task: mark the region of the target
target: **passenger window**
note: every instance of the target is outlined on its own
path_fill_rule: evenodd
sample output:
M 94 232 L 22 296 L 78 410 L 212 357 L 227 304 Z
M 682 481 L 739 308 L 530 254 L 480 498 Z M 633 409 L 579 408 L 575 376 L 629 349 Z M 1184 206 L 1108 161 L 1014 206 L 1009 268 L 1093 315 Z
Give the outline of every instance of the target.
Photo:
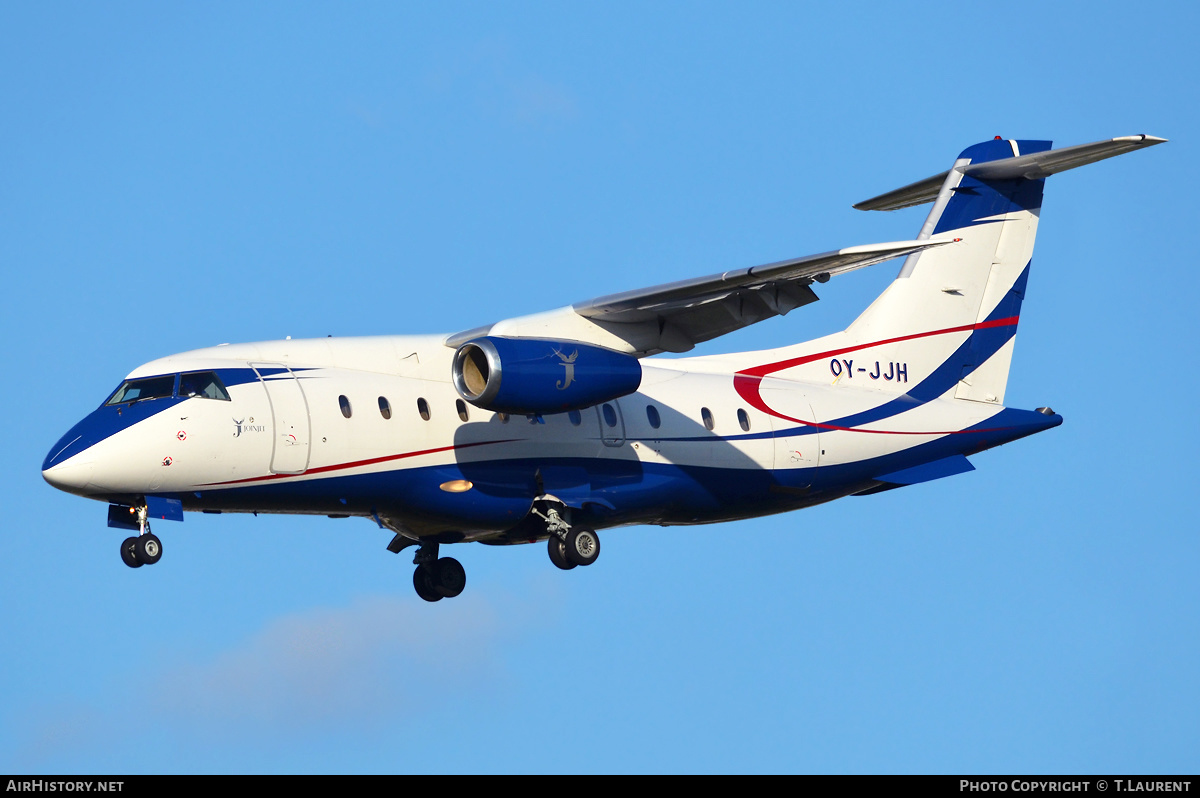
M 425 421 L 429 421 L 431 417 L 430 409 L 427 401 L 423 398 L 418 398 L 417 402 L 417 406 L 420 417 Z
M 456 401 L 456 407 L 459 418 L 466 423 L 469 419 L 468 409 L 466 404 L 461 398 Z
M 652 428 L 657 429 L 661 426 L 661 419 L 658 409 L 653 405 L 647 405 L 646 412 L 649 424 Z
M 703 407 L 701 411 L 702 419 L 705 427 L 710 431 L 714 430 L 715 424 L 712 412 L 707 407 Z
M 739 424 L 744 431 L 750 431 L 751 427 L 751 422 L 745 410 L 739 408 L 737 416 L 738 415 Z
M 568 412 L 568 416 L 570 423 L 574 426 L 580 426 L 582 419 L 580 411 L 576 410 L 572 410 Z
M 168 398 L 173 395 L 175 384 L 175 374 L 162 376 L 125 381 L 110 398 L 106 401 L 105 405 L 115 405 L 140 401 L 149 399 Z
M 208 372 L 201 372 L 185 373 L 180 376 L 179 397 L 205 398 L 230 401 L 229 394 L 215 372 Z
M 607 403 L 603 405 L 602 411 L 604 419 L 608 427 L 613 428 L 617 426 L 618 421 L 616 412 L 612 405 Z
M 339 405 L 343 416 L 348 419 L 352 416 L 352 411 L 350 403 L 348 399 L 345 395 L 339 395 Z
M 380 396 L 378 400 L 379 411 L 384 419 L 390 419 L 392 414 L 390 403 L 386 397 Z

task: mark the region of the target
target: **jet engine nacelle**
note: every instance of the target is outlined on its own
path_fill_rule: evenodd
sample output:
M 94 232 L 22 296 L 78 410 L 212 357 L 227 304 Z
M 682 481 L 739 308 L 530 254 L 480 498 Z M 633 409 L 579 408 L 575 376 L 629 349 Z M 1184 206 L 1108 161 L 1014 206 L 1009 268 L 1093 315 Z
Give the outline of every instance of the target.
M 453 361 L 452 374 L 456 389 L 464 399 L 476 406 L 490 411 L 517 414 L 549 414 L 584 408 L 627 395 L 637 391 L 643 375 L 639 361 L 632 356 L 601 347 L 574 342 L 525 338 L 508 338 L 488 336 L 467 341 L 458 348 Z

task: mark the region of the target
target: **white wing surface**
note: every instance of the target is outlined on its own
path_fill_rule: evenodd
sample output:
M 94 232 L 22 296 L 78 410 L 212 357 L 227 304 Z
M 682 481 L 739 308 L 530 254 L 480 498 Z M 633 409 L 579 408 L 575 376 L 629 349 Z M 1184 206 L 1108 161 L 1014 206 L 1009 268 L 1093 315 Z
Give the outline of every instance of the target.
M 818 300 L 810 284 L 825 281 L 831 276 L 954 242 L 950 239 L 918 241 L 904 241 L 854 247 L 595 298 L 547 312 L 510 319 L 447 337 L 445 344 L 452 348 L 481 335 L 559 339 L 593 344 L 639 356 L 668 352 L 686 352 L 698 344 Z

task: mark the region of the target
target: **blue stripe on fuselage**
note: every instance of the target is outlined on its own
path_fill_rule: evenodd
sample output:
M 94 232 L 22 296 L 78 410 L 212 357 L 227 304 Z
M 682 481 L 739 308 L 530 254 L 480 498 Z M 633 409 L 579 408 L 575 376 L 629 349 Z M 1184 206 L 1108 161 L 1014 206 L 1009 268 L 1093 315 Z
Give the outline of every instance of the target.
M 949 435 L 888 455 L 852 463 L 797 469 L 725 468 L 642 462 L 635 459 L 543 458 L 498 459 L 268 483 L 179 494 L 186 509 L 370 514 L 379 512 L 394 514 L 425 526 L 447 529 L 503 531 L 512 528 L 523 519 L 538 491 L 537 471 L 553 467 L 585 471 L 589 490 L 578 498 L 574 522 L 600 527 L 631 523 L 703 523 L 785 511 L 824 502 L 869 487 L 876 476 L 956 454 L 970 454 L 1059 425 L 1063 419 L 1030 411 L 1006 409 L 958 435 Z M 438 486 L 457 479 L 470 479 L 475 488 L 464 493 L 446 493 Z

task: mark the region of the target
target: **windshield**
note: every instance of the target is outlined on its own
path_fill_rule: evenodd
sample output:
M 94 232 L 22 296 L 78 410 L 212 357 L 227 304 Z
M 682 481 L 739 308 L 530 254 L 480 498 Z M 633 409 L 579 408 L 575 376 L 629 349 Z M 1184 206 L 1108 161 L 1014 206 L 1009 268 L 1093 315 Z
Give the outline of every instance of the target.
M 214 371 L 186 373 L 181 375 L 179 390 L 179 397 L 191 397 L 217 399 L 229 401 L 230 398 L 224 386 Z
M 125 381 L 107 401 L 105 405 L 113 405 L 136 402 L 148 399 L 165 398 L 172 397 L 174 390 L 175 374 L 155 377 L 145 378 Z

